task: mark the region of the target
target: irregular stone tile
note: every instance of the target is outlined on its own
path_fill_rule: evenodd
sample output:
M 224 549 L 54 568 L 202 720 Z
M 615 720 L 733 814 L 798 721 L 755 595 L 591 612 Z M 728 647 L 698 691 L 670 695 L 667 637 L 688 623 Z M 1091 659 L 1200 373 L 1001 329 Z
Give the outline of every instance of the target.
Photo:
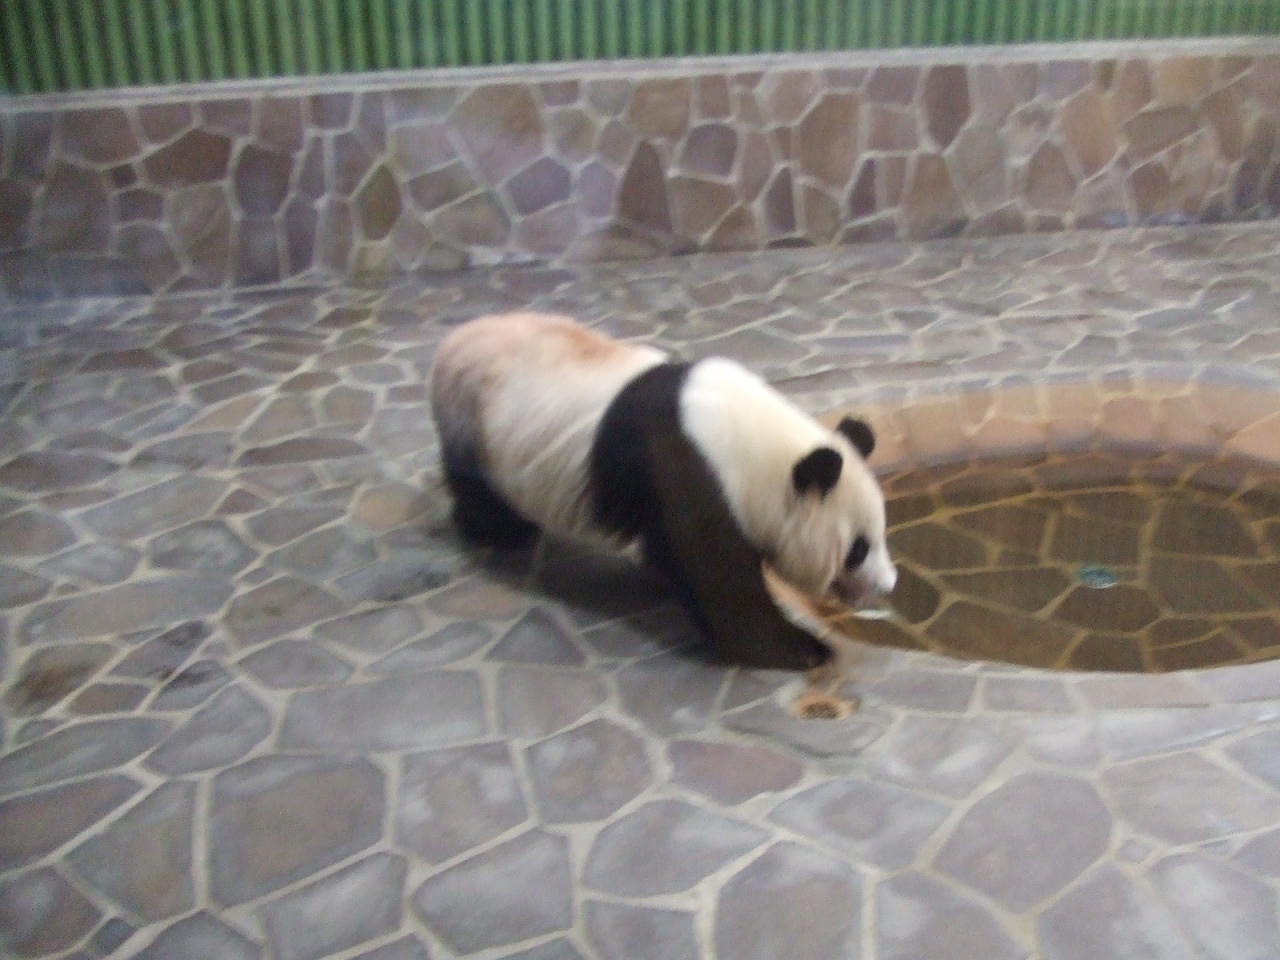
M 137 567 L 140 557 L 138 552 L 127 547 L 96 543 L 91 543 L 77 547 L 41 564 L 41 570 L 56 577 L 91 585 L 112 585 L 127 580 Z
M 821 757 L 856 756 L 882 736 L 886 725 L 883 720 L 866 718 L 856 713 L 847 719 L 816 721 L 799 718 L 770 698 L 754 706 L 721 716 L 720 721 L 729 730 L 769 737 L 810 755 Z
M 429 550 L 403 550 L 384 561 L 370 565 L 338 579 L 337 588 L 353 601 L 396 602 L 445 586 L 454 578 L 458 571 L 457 557 Z
M 44 597 L 53 584 L 50 580 L 29 574 L 0 564 L 0 608 L 9 609 L 38 601 Z
M 714 936 L 718 955 L 746 960 L 781 960 L 795 956 L 818 960 L 857 960 L 861 955 L 861 877 L 849 867 L 828 855 L 787 842 L 775 845 L 731 879 L 720 893 Z
M 672 780 L 721 804 L 736 805 L 764 793 L 784 790 L 798 782 L 804 771 L 804 766 L 794 759 L 760 746 L 731 743 L 718 743 L 689 740 L 678 740 L 670 743 L 667 748 L 673 769 Z
M 140 788 L 132 779 L 121 775 L 110 775 L 33 792 L 0 803 L 0 871 L 10 871 L 38 860 L 100 821 L 135 795 Z
M 964 898 L 942 883 L 920 872 L 909 871 L 881 882 L 876 889 L 876 902 L 879 955 L 884 960 L 913 960 L 920 957 L 982 958 L 986 960 L 1024 960 L 1028 955 L 1027 951 L 1014 941 L 993 916 L 975 900 Z
M 662 736 L 696 732 L 704 728 L 726 679 L 728 672 L 724 667 L 700 662 L 687 654 L 672 652 L 628 666 L 618 675 L 617 682 L 624 709 L 651 730 Z
M 1140 831 L 1173 844 L 1204 842 L 1239 832 L 1268 826 L 1280 819 L 1280 797 L 1194 753 L 1182 753 L 1113 767 L 1102 774 L 1102 779 L 1120 812 Z M 1177 791 L 1170 791 L 1169 784 L 1177 784 Z
M 292 756 L 265 756 L 223 771 L 213 779 L 209 817 L 210 895 L 224 907 L 243 903 L 293 883 L 365 849 L 380 840 L 384 803 L 384 788 L 381 774 L 369 760 Z
M 510 954 L 503 960 L 583 960 L 582 955 L 570 941 L 564 938 L 559 938 L 536 947 L 514 954 Z
M 672 219 L 660 157 L 652 145 L 644 141 L 637 147 L 623 176 L 618 192 L 617 213 L 623 219 L 665 235 L 672 231 Z
M 118 917 L 110 919 L 96 931 L 90 941 L 92 948 L 96 949 L 99 955 L 109 955 L 115 951 L 136 933 L 136 928 L 130 923 Z
M 91 454 L 53 451 L 23 453 L 0 466 L 0 486 L 19 491 L 39 493 L 88 486 L 102 480 L 116 472 L 118 467 L 108 460 Z
M 143 164 L 147 177 L 156 186 L 174 188 L 218 181 L 225 177 L 232 144 L 227 137 L 197 129 L 189 131 L 171 143 L 149 155 Z
M 242 648 L 247 647 L 304 628 L 315 622 L 333 617 L 343 611 L 343 604 L 326 592 L 302 581 L 282 576 L 238 597 L 231 605 L 223 622 Z
M 486 659 L 502 662 L 564 666 L 579 666 L 585 662 L 585 657 L 575 644 L 569 631 L 551 614 L 542 608 L 535 608 L 523 616 L 486 655 Z
M 249 520 L 247 525 L 253 536 L 261 542 L 272 545 L 289 543 L 316 528 L 324 526 L 343 515 L 343 511 L 335 507 L 294 507 L 286 506 L 265 511 Z
M 483 744 L 406 756 L 395 812 L 395 842 L 431 863 L 439 863 L 453 858 L 523 823 L 529 816 L 508 748 L 500 742 Z
M 499 183 L 537 159 L 544 149 L 542 124 L 538 107 L 525 86 L 514 84 L 494 84 L 479 87 L 463 99 L 452 114 L 452 122 L 469 154 L 489 183 Z
M 550 735 L 577 721 L 606 701 L 607 693 L 602 679 L 590 673 L 505 665 L 499 672 L 497 698 L 502 731 L 505 736 L 535 739 Z
M 102 536 L 122 540 L 134 540 L 199 520 L 211 510 L 223 493 L 224 484 L 206 477 L 185 476 L 166 481 L 144 490 L 118 498 L 86 512 L 82 518 L 90 528 Z
M 875 700 L 914 710 L 924 710 L 955 713 L 964 713 L 967 709 L 978 680 L 972 676 L 929 671 L 903 670 L 893 672 L 884 680 L 874 686 L 871 692 Z
M 1236 742 L 1224 750 L 1242 769 L 1254 776 L 1280 790 L 1280 730 L 1273 729 L 1261 731 Z M 1243 722 L 1245 717 L 1238 717 Z
M 271 731 L 272 721 L 270 712 L 240 686 L 234 685 L 224 689 L 160 743 L 145 761 L 147 767 L 161 774 L 173 776 L 227 766 L 236 762 L 266 738 Z
M 694 914 L 682 911 L 649 908 L 587 900 L 585 907 L 587 934 L 598 955 L 604 960 L 686 960 L 699 954 L 694 925 Z
M 129 712 L 138 706 L 151 692 L 150 687 L 140 684 L 98 683 L 83 689 L 68 705 L 68 709 L 74 714 L 86 715 Z
M 1244 845 L 1233 859 L 1239 865 L 1263 876 L 1280 878 L 1280 827 L 1257 836 Z
M 630 660 L 684 647 L 700 642 L 698 632 L 683 610 L 666 609 L 616 620 L 601 627 L 585 631 L 581 635 L 597 656 L 609 659 Z
M 150 718 L 119 718 L 87 721 L 72 725 L 12 752 L 0 759 L 0 794 L 8 795 L 123 766 L 156 744 L 169 730 L 167 721 Z
M 888 870 L 898 869 L 910 863 L 949 814 L 948 805 L 893 786 L 855 778 L 841 778 L 809 789 L 778 806 L 769 817 L 772 821 L 811 837 L 831 849 L 868 861 Z
M 486 731 L 483 696 L 478 677 L 469 671 L 440 671 L 397 676 L 368 683 L 300 692 L 292 696 L 278 740 L 284 748 L 374 751 L 407 749 L 448 745 L 482 736 Z
M 1071 712 L 1074 708 L 1063 684 L 1056 681 L 1031 678 L 989 677 L 983 679 L 982 704 L 989 710 L 1032 712 L 1036 713 Z
M 283 441 L 273 445 L 252 448 L 244 452 L 237 460 L 237 466 L 271 466 L 319 461 L 326 461 L 362 455 L 368 451 L 360 444 L 350 439 L 321 437 L 304 437 Z
M 69 526 L 63 520 L 32 510 L 25 510 L 0 519 L 0 554 L 15 556 L 42 556 L 54 553 L 75 543 L 77 538 Z
M 221 960 L 261 960 L 262 950 L 246 937 L 202 911 L 179 921 L 162 931 L 147 948 L 137 955 L 136 960 L 207 960 L 212 956 Z
M 579 822 L 605 819 L 643 791 L 652 781 L 643 741 L 634 734 L 607 720 L 597 719 L 528 748 L 526 752 L 528 769 L 543 823 Z
M 259 910 L 274 956 L 282 960 L 316 960 L 394 932 L 401 925 L 404 881 L 407 869 L 405 859 L 391 854 L 380 852 L 273 901 Z
M 163 785 L 103 831 L 79 846 L 68 858 L 71 867 L 93 887 L 137 917 L 152 923 L 191 909 L 194 905 L 194 892 L 191 874 L 195 784 L 177 782 Z
M 287 637 L 270 645 L 239 661 L 238 665 L 268 687 L 278 689 L 319 686 L 333 686 L 341 683 L 352 674 L 351 667 L 319 645 Z
M 493 635 L 487 626 L 476 621 L 463 621 L 445 627 L 433 634 L 399 649 L 374 663 L 367 669 L 372 673 L 389 675 L 404 671 L 419 671 L 454 662 L 466 658 L 484 647 L 493 639 Z
M 1196 708 L 1168 708 L 1147 710 L 1109 711 L 1099 716 L 1099 728 L 1108 753 L 1120 761 L 1162 753 L 1216 739 L 1227 733 L 1242 729 L 1259 720 L 1280 714 L 1280 709 L 1244 707 L 1227 705 Z
M 1114 866 L 1104 865 L 1045 912 L 1038 921 L 1039 938 L 1046 960 L 1130 960 L 1136 956 L 1156 960 L 1192 960 L 1195 954 L 1178 930 L 1172 917 Z
M 104 664 L 115 656 L 116 650 L 112 645 L 103 643 L 77 643 L 59 645 L 39 651 L 26 660 L 4 697 L 4 705 L 16 716 L 36 715 L 45 711 L 88 682 Z
M 315 629 L 318 638 L 355 652 L 377 654 L 391 650 L 420 633 L 423 627 L 420 616 L 409 606 L 392 606 L 349 615 L 323 624 Z
M 166 680 L 174 674 L 211 634 L 211 628 L 205 622 L 191 621 L 169 629 L 148 640 L 119 662 L 111 671 L 111 676 Z
M 23 957 L 51 956 L 70 947 L 91 931 L 100 918 L 100 912 L 52 867 L 44 867 L 22 874 L 15 874 L 0 880 L 0 943 Z
M 316 580 L 327 579 L 366 567 L 377 559 L 377 551 L 374 543 L 355 540 L 346 528 L 331 526 L 306 536 L 284 549 L 268 556 L 266 562 L 272 566 Z M 367 571 L 357 583 L 360 589 L 371 592 L 381 588 L 392 590 L 397 585 L 384 564 Z M 401 569 L 402 573 L 411 583 L 414 571 Z
M 35 219 L 32 230 L 38 247 L 57 253 L 102 254 L 107 251 L 110 237 L 111 217 L 108 185 L 105 177 L 83 167 L 56 162 L 45 173 L 43 194 L 35 209 Z
M 684 891 L 764 842 L 769 836 L 765 830 L 700 809 L 681 801 L 667 799 L 650 802 L 601 830 L 592 846 L 583 875 L 587 887 L 621 896 L 639 897 Z
M 426 948 L 415 936 L 407 936 L 391 943 L 367 952 L 356 955 L 352 960 L 431 960 Z
M 160 568 L 209 572 L 232 576 L 242 570 L 257 558 L 257 552 L 243 542 L 223 520 L 207 520 L 197 522 L 162 535 L 151 542 L 149 549 L 152 564 Z
M 241 211 L 248 216 L 271 216 L 279 210 L 287 194 L 293 163 L 291 157 L 283 153 L 266 150 L 253 144 L 248 144 L 239 152 L 233 177 L 234 189 Z
M 873 767 L 880 776 L 913 788 L 963 798 L 982 783 L 1011 752 L 1011 747 L 1001 738 L 968 718 L 954 719 L 908 716 L 880 743 Z
M 198 660 L 170 678 L 149 706 L 151 710 L 161 712 L 186 710 L 201 704 L 230 682 L 231 676 L 216 660 Z
M 1106 852 L 1112 829 L 1111 817 L 1095 790 L 1082 780 L 1058 774 L 1037 772 L 1018 775 L 981 799 L 963 817 L 934 861 L 937 869 L 1015 911 L 1022 912 L 1063 889 Z
M 1196 945 L 1203 956 L 1212 960 L 1266 960 L 1280 954 L 1280 925 L 1277 921 L 1276 894 L 1264 882 L 1202 853 L 1190 852 L 1168 857 L 1155 865 L 1152 872 L 1157 887 L 1178 924 Z
M 534 829 L 426 880 L 411 897 L 414 911 L 456 953 L 471 953 L 565 930 L 573 924 L 572 880 L 566 839 Z

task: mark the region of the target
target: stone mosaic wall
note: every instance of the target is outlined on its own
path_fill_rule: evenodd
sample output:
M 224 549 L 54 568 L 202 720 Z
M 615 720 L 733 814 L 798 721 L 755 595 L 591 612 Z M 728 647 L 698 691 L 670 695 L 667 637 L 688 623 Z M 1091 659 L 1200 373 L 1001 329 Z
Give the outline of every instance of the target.
M 1280 42 L 1226 45 L 1050 48 L 989 52 L 933 51 L 932 62 L 892 54 L 674 63 L 623 70 L 602 65 L 503 72 L 405 75 L 336 81 L 170 89 L 10 103 L 0 116 L 0 271 L 8 296 L 165 291 L 257 285 L 338 275 L 373 278 L 398 270 L 554 259 L 590 260 L 707 251 L 1271 216 L 1280 205 Z

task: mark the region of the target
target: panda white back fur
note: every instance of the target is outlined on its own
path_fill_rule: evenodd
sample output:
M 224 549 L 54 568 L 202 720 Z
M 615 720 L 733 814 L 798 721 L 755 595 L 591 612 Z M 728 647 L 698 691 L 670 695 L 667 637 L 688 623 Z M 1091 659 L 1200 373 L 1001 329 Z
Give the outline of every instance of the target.
M 836 432 L 825 428 L 738 364 L 717 358 L 679 365 L 652 347 L 613 341 L 564 317 L 521 313 L 481 318 L 456 329 L 441 344 L 432 368 L 431 395 L 456 522 L 471 540 L 498 546 L 528 546 L 542 529 L 574 539 L 618 544 L 639 538 L 652 564 L 667 576 L 694 617 L 724 654 L 739 662 L 786 669 L 816 666 L 830 655 L 823 645 L 780 615 L 763 583 L 759 562 L 765 558 L 786 581 L 817 596 L 833 591 L 850 601 L 892 589 L 897 576 L 886 549 L 883 493 L 865 462 L 875 440 L 866 424 L 846 420 Z

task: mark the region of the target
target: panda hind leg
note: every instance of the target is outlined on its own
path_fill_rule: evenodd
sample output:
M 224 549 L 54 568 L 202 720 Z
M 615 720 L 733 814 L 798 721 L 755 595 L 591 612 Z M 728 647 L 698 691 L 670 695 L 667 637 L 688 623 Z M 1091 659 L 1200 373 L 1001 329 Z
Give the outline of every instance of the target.
M 475 545 L 504 550 L 524 550 L 532 547 L 540 535 L 540 528 L 516 512 L 492 487 L 484 477 L 476 473 L 445 469 L 445 480 L 453 498 L 452 515 L 455 523 L 465 538 Z

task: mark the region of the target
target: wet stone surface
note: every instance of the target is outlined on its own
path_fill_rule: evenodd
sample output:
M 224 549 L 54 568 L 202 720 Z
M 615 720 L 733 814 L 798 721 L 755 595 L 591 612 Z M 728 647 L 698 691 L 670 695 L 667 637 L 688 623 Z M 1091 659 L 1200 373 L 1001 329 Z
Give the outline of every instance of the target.
M 1244 454 L 1266 452 L 1277 404 L 1252 388 L 1280 386 L 1280 232 L 1266 224 L 887 245 L 391 277 L 380 284 L 0 305 L 0 376 L 8 377 L 0 455 L 0 955 L 168 960 L 616 960 L 911 960 L 1267 960 L 1280 955 L 1280 677 L 1275 616 L 1280 484 L 1209 454 L 1212 417 Z M 481 312 L 531 304 L 694 356 L 729 349 L 812 412 L 919 401 L 951 387 L 1007 389 L 998 399 L 937 404 L 880 433 L 884 458 L 963 420 L 978 439 L 1052 421 L 1057 459 L 1005 458 L 984 469 L 940 466 L 893 478 L 890 509 L 903 575 L 892 601 L 901 621 L 858 620 L 840 695 L 860 702 L 848 719 L 802 720 L 791 710 L 804 678 L 717 665 L 666 591 L 629 561 L 552 545 L 514 557 L 471 553 L 452 532 L 424 388 L 435 346 L 448 329 Z M 674 162 L 701 178 L 769 155 L 766 134 L 724 134 L 742 99 L 733 84 L 695 83 L 635 105 L 608 88 L 549 89 L 546 97 L 608 106 L 658 130 L 678 110 L 697 134 Z M 984 136 L 976 86 L 966 100 L 910 68 L 858 81 L 876 94 L 876 142 Z M 390 194 L 350 126 L 374 107 L 360 99 L 315 105 L 338 141 L 359 230 L 374 229 L 415 193 Z M 559 214 L 565 169 L 486 147 L 527 218 Z M 389 140 L 434 144 L 418 190 L 461 182 L 453 145 L 436 142 L 430 103 L 388 111 Z M 1197 457 L 1101 456 L 1072 441 L 1083 423 L 1122 440 L 1145 415 Z M 807 146 L 794 180 L 758 187 L 768 217 L 803 219 L 827 157 Z M 806 130 L 848 104 L 805 105 L 809 86 L 760 82 L 756 98 Z M 148 118 L 135 132 L 197 169 L 189 119 Z M 1180 385 L 1141 408 L 1126 405 L 1138 382 L 1193 380 L 1237 391 L 1211 396 Z M 1157 78 L 1118 68 L 1112 85 L 1192 83 L 1176 62 Z M 1082 157 L 1045 154 L 1037 167 L 1044 192 Z M 1086 564 L 1107 565 L 1118 586 L 1086 589 L 1077 575 Z M 1036 391 L 1056 381 L 1089 383 L 1091 403 Z M 217 162 L 287 173 L 238 145 Z M 484 107 L 523 125 L 527 103 L 501 97 Z M 230 200 L 268 211 L 277 194 L 248 191 Z M 994 71 L 984 85 L 1058 83 Z M 929 114 L 918 130 L 902 125 L 915 101 Z M 556 124 L 528 138 L 586 137 Z M 627 193 L 638 204 L 644 159 Z M 983 663 L 994 652 L 1024 665 Z

